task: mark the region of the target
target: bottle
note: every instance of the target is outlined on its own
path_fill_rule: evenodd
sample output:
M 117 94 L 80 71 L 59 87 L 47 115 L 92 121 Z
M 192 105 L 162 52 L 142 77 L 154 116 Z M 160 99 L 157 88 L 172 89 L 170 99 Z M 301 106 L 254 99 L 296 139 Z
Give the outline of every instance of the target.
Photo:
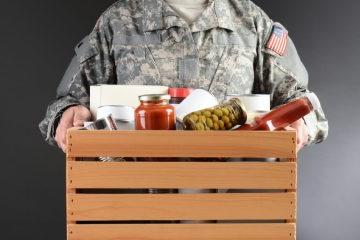
M 191 113 L 184 117 L 183 122 L 185 130 L 201 130 L 199 131 L 208 130 L 231 130 L 236 126 L 246 124 L 247 116 L 245 108 L 241 101 L 237 98 L 233 98 L 228 101 L 214 107 L 205 109 Z
M 139 97 L 141 103 L 139 107 L 135 111 L 135 130 L 176 130 L 175 117 L 175 108 L 169 104 L 170 96 L 171 95 L 154 94 L 150 95 L 143 95 Z
M 176 107 L 178 105 L 187 97 L 193 92 L 193 89 L 189 88 L 169 88 L 168 93 L 171 97 L 170 102 L 170 104 Z
M 321 106 L 319 101 L 317 97 L 314 93 L 308 93 L 305 97 L 295 100 L 283 105 L 278 107 L 249 124 L 243 126 L 238 129 L 241 130 L 257 130 L 274 131 L 282 129 L 290 125 L 313 111 L 319 109 Z

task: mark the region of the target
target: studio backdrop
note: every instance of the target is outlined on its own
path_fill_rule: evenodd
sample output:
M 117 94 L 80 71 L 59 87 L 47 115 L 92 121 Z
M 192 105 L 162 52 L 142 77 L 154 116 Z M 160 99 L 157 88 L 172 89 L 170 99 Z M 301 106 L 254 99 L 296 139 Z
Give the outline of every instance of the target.
M 74 53 L 73 48 L 85 35 L 89 34 L 101 13 L 115 1 L 105 0 L 64 0 L 60 1 L 38 0 L 36 1 L 2 1 L 0 9 L 0 37 L 1 119 L 1 154 L 0 181 L 3 189 L 0 197 L 1 215 L 0 223 L 1 239 L 18 240 L 22 239 L 53 240 L 65 240 L 65 158 L 61 151 L 45 144 L 38 129 L 38 124 L 43 117 L 48 103 L 54 99 L 56 88 L 66 68 Z M 359 152 L 360 88 L 359 67 L 360 45 L 359 16 L 360 2 L 356 0 L 302 0 L 296 1 L 278 0 L 266 1 L 256 0 L 257 4 L 263 8 L 272 18 L 286 26 L 310 75 L 309 88 L 318 94 L 330 124 L 330 135 L 326 142 L 303 150 L 299 157 L 299 173 L 298 218 L 297 235 L 299 240 L 360 240 L 360 165 Z

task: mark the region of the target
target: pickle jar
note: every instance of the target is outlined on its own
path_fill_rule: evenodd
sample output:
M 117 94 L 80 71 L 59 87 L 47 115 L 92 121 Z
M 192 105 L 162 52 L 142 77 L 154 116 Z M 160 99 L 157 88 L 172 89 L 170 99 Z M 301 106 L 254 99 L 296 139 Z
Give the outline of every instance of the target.
M 197 130 L 201 131 L 212 130 L 231 130 L 236 126 L 246 124 L 247 116 L 245 108 L 241 101 L 237 98 L 233 98 L 228 101 L 214 107 L 205 109 L 191 113 L 184 117 L 183 121 L 184 129 L 187 130 Z

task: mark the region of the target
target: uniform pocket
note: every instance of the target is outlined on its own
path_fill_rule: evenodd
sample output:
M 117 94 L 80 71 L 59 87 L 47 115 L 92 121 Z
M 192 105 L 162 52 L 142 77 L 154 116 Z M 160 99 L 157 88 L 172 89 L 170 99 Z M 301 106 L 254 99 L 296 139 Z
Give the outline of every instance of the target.
M 150 52 L 146 46 L 121 46 L 123 47 L 118 47 L 115 56 L 116 72 L 117 74 L 118 84 L 131 85 L 161 85 L 161 77 L 154 61 L 151 56 Z
M 211 45 L 213 46 L 202 47 L 199 51 L 198 73 L 198 77 L 196 81 L 192 84 L 193 86 L 191 87 L 201 88 L 206 90 L 209 91 L 214 80 L 216 78 L 218 69 L 221 62 L 224 57 L 223 55 L 224 55 L 225 46 L 221 46 Z
M 256 52 L 250 49 L 239 48 L 233 51 L 236 52 L 236 56 L 234 59 L 234 64 L 231 70 L 231 76 L 226 90 L 226 94 L 235 94 L 239 95 L 244 94 L 250 94 L 252 91 L 254 83 L 254 76 L 255 78 L 254 69 L 254 61 L 256 54 Z
M 225 99 L 227 94 L 236 94 L 251 93 L 252 87 L 254 80 L 254 65 L 255 51 L 250 50 L 238 45 L 233 45 L 231 46 L 225 46 L 214 75 L 209 87 L 209 91 L 221 101 Z

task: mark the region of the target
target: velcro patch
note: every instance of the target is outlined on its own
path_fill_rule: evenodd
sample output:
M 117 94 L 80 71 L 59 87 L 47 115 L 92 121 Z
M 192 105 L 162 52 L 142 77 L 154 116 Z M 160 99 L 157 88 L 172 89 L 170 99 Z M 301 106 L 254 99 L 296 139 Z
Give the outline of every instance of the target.
M 288 32 L 281 24 L 275 23 L 272 30 L 271 34 L 268 41 L 266 45 L 266 48 L 282 56 L 285 54 L 288 42 Z

